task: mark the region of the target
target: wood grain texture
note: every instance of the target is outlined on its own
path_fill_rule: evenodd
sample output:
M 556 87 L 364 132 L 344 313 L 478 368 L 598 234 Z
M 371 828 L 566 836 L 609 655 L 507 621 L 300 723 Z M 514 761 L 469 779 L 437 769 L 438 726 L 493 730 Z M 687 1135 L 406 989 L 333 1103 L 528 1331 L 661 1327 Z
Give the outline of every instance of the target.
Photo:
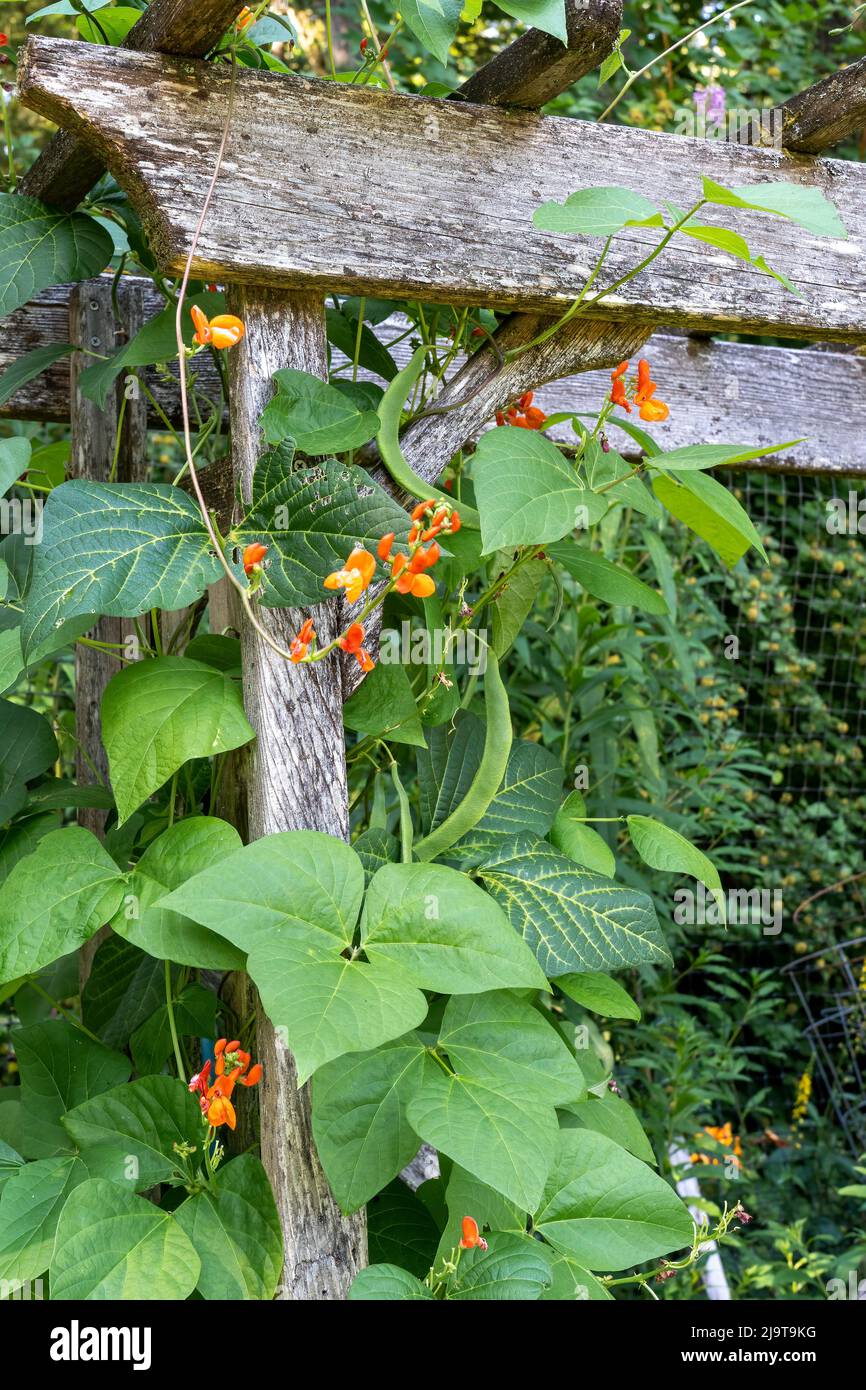
M 613 49 L 622 24 L 623 0 L 566 0 L 568 43 L 564 44 L 558 39 L 538 29 L 530 29 L 496 55 L 454 91 L 450 99 L 477 103 L 538 109 L 571 86 L 587 73 L 593 71 Z
M 140 286 L 121 286 L 118 294 L 119 322 L 115 317 L 110 280 L 100 279 L 76 285 L 68 302 L 65 339 L 98 352 L 112 350 L 137 331 L 143 322 L 144 306 Z M 110 679 L 121 669 L 121 661 L 111 654 L 75 644 L 75 673 L 76 781 L 80 784 L 109 783 L 108 762 L 102 739 L 100 709 L 103 693 Z M 120 411 L 120 391 L 111 392 L 102 411 L 78 393 L 77 384 L 80 372 L 94 360 L 81 350 L 71 355 L 71 454 L 68 472 L 69 477 L 107 482 L 112 471 Z M 140 481 L 147 475 L 146 422 L 140 401 L 126 401 L 117 464 L 117 478 L 122 481 Z M 105 643 L 121 643 L 134 631 L 131 621 L 103 616 L 88 635 Z M 107 927 L 86 943 L 79 953 L 79 971 L 82 988 L 88 977 L 95 953 L 107 932 Z M 107 813 L 94 808 L 80 808 L 77 813 L 78 823 L 102 838 Z
M 546 199 L 562 200 L 578 187 L 620 183 L 688 207 L 699 191 L 702 173 L 724 184 L 746 184 L 780 178 L 818 188 L 834 200 L 850 236 L 845 241 L 819 238 L 782 220 L 755 213 L 710 209 L 707 220 L 736 225 L 757 252 L 798 282 L 803 299 L 706 244 L 676 238 L 660 261 L 596 310 L 597 318 L 642 318 L 688 328 L 756 331 L 774 327 L 785 336 L 866 341 L 866 169 L 851 162 L 814 160 L 769 150 L 399 94 L 283 75 L 242 72 L 238 77 L 235 115 L 224 165 L 194 264 L 200 277 L 475 304 L 556 313 L 578 293 L 600 248 L 599 241 L 540 232 L 532 228 L 532 211 Z M 210 65 L 57 40 L 31 38 L 20 55 L 19 78 L 24 103 L 88 137 L 138 204 L 161 264 L 176 272 L 184 261 L 222 132 L 230 74 Z M 605 285 L 635 264 L 658 239 L 648 229 L 630 229 L 615 241 Z
M 239 0 L 153 0 L 127 36 L 123 46 L 138 51 L 156 51 L 203 58 L 225 33 L 243 7 Z M 22 180 L 19 191 L 56 207 L 67 209 L 75 207 L 104 173 L 106 167 L 97 155 L 68 131 L 60 131 L 52 139 Z
M 800 153 L 817 154 L 838 144 L 866 125 L 866 56 L 847 67 L 825 77 L 775 110 L 780 114 L 783 148 Z M 774 124 L 772 116 L 765 129 L 774 130 Z
M 246 793 L 249 837 L 253 839 L 274 832 L 307 828 L 348 839 L 348 798 L 342 716 L 343 689 L 341 664 L 335 657 L 310 667 L 295 667 L 278 656 L 245 621 L 241 629 L 245 708 L 257 736 L 250 763 Z M 355 1274 L 366 1263 L 366 1230 L 364 1212 L 347 1219 L 338 1211 L 319 1163 L 312 1138 L 309 1085 L 299 1091 L 293 1058 L 259 1006 L 257 1024 L 259 1057 L 264 1067 L 261 1101 L 262 1157 L 274 1190 L 284 1234 L 286 1256 L 280 1298 L 304 1300 L 344 1299 Z M 325 377 L 327 371 L 323 305 L 317 294 L 289 296 L 264 290 L 242 290 L 235 294 L 229 307 L 246 322 L 246 337 L 229 356 L 234 469 L 243 496 L 248 497 L 261 442 L 257 419 L 272 392 L 272 373 L 289 366 Z M 285 647 L 309 613 L 291 609 L 262 611 L 262 622 Z M 337 634 L 338 605 L 326 603 L 312 610 L 321 644 Z

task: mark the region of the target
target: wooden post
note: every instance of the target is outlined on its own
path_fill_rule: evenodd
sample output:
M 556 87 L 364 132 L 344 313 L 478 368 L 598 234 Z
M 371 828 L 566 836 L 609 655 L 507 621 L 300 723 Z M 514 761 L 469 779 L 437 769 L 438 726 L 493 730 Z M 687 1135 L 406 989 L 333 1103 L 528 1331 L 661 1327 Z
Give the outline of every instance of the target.
M 102 409 L 82 395 L 79 384 L 81 373 L 97 359 L 92 354 L 110 355 L 142 326 L 145 314 L 141 285 L 118 284 L 116 301 L 112 299 L 112 278 L 106 277 L 76 285 L 71 293 L 69 315 L 70 341 L 77 346 L 70 363 L 71 478 L 108 482 L 113 473 L 117 481 L 141 481 L 146 475 L 147 417 L 145 397 L 140 393 L 125 398 L 125 379 L 121 376 Z M 100 705 L 105 686 L 122 665 L 116 656 L 78 644 L 75 657 L 76 706 L 76 780 L 81 784 L 93 784 L 98 778 L 108 781 L 108 766 L 101 735 Z M 131 623 L 117 618 L 102 617 L 89 635 L 100 642 L 121 643 L 132 632 Z M 106 813 L 90 807 L 78 810 L 78 822 L 101 837 Z M 82 948 L 80 959 L 81 985 L 86 981 L 95 952 L 104 935 L 101 931 Z
M 348 839 L 348 801 L 342 714 L 343 692 L 342 666 L 337 656 L 312 667 L 297 668 L 276 654 L 246 622 L 235 621 L 242 634 L 245 711 L 258 737 L 246 764 L 245 786 L 226 789 L 249 840 L 278 831 L 312 829 Z M 344 1219 L 333 1199 L 316 1154 L 312 1136 L 309 1086 L 299 1090 L 292 1055 L 257 1003 L 257 1048 L 265 1070 L 261 1093 L 261 1154 L 272 1185 L 284 1233 L 285 1265 L 279 1298 L 298 1300 L 336 1300 L 345 1298 L 355 1273 L 366 1263 L 366 1228 L 364 1212 Z M 230 308 L 246 321 L 247 336 L 229 356 L 233 461 L 236 482 L 247 499 L 261 446 L 258 419 L 272 392 L 272 374 L 288 366 L 324 377 L 328 373 L 323 304 L 317 292 L 296 295 L 245 288 L 232 293 Z M 286 608 L 261 610 L 262 622 L 284 648 L 309 613 Z M 338 632 L 338 604 L 331 602 L 312 610 L 321 644 L 331 640 Z

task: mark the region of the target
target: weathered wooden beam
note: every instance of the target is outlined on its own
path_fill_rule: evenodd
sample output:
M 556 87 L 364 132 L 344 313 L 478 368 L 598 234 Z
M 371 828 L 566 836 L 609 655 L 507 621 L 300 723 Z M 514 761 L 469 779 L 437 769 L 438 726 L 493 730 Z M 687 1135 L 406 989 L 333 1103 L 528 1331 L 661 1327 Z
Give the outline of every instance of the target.
M 597 311 L 604 319 L 638 318 L 704 330 L 774 331 L 785 336 L 866 340 L 866 170 L 853 162 L 793 159 L 775 151 L 418 97 L 283 75 L 240 72 L 227 154 L 193 266 L 200 277 L 436 300 L 555 313 L 574 299 L 598 253 L 600 242 L 535 230 L 531 213 L 546 199 L 562 200 L 578 187 L 620 183 L 646 191 L 650 172 L 654 196 L 687 206 L 699 191 L 702 173 L 725 185 L 785 178 L 822 190 L 835 202 L 850 236 L 846 241 L 816 237 L 777 217 L 709 209 L 706 220 L 737 224 L 753 250 L 799 283 L 804 299 L 708 245 L 676 237 L 662 258 Z M 166 270 L 178 271 L 184 262 L 221 137 L 231 76 L 219 67 L 53 39 L 30 39 L 20 55 L 19 76 L 24 103 L 91 139 L 144 215 L 155 252 Z M 615 240 L 606 283 L 633 266 L 658 239 L 647 229 L 631 229 Z
M 493 105 L 538 109 L 590 72 L 612 51 L 621 27 L 623 9 L 622 0 L 566 0 L 568 43 L 564 44 L 558 39 L 538 29 L 530 29 L 496 55 L 456 89 L 450 99 Z
M 153 51 L 203 58 L 215 45 L 230 26 L 243 6 L 240 0 L 154 0 L 129 32 L 123 46 L 136 51 Z M 60 131 L 52 139 L 20 183 L 19 191 L 58 208 L 74 208 L 86 195 L 106 170 L 104 164 L 94 152 L 68 131 Z
M 866 56 L 847 67 L 827 76 L 763 116 L 756 130 L 770 133 L 780 128 L 782 145 L 787 150 L 805 154 L 818 154 L 840 143 L 866 125 Z
M 247 829 L 250 840 L 277 831 L 313 829 L 348 839 L 348 797 L 342 712 L 343 680 L 338 654 L 315 666 L 298 667 L 282 659 L 245 620 L 241 625 L 244 698 L 247 715 L 257 735 L 246 780 Z M 272 1184 L 284 1234 L 285 1264 L 279 1297 L 297 1300 L 345 1299 L 354 1275 L 367 1262 L 365 1213 L 343 1218 L 331 1194 L 312 1139 L 309 1085 L 299 1090 L 293 1057 L 259 1005 L 257 1012 L 257 1050 L 264 1067 L 261 1101 L 261 1154 Z M 327 365 L 323 304 L 316 294 L 290 296 L 252 289 L 236 292 L 231 308 L 246 321 L 246 337 L 229 358 L 234 474 L 243 496 L 248 498 L 261 445 L 258 419 L 272 392 L 272 373 L 289 366 L 326 377 Z M 321 644 L 330 641 L 339 631 L 338 605 L 331 602 L 304 613 L 290 609 L 268 609 L 261 620 L 285 648 L 306 617 L 313 615 Z

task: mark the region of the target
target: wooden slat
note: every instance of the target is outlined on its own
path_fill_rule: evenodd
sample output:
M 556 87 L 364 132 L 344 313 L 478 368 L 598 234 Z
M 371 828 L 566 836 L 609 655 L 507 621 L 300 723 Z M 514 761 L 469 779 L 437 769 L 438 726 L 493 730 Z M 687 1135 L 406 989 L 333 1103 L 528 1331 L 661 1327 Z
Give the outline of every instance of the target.
M 243 7 L 241 0 L 153 0 L 127 36 L 123 46 L 138 51 L 156 51 L 192 57 L 204 57 L 225 33 Z M 97 155 L 68 131 L 60 131 L 53 138 L 20 183 L 19 191 L 56 207 L 67 209 L 75 207 L 105 172 L 105 166 Z
M 772 112 L 765 128 L 772 133 L 776 120 L 780 122 L 783 148 L 800 153 L 817 154 L 840 143 L 866 125 L 866 56 L 851 65 L 822 79 Z
M 714 209 L 707 219 L 737 226 L 757 252 L 797 281 L 805 297 L 798 299 L 778 284 L 706 245 L 678 237 L 654 266 L 599 309 L 605 318 L 644 317 L 660 323 L 710 330 L 779 331 L 785 336 L 866 341 L 866 170 L 851 162 L 795 159 L 767 150 L 385 92 L 282 75 L 242 72 L 237 79 L 236 110 L 226 158 L 195 262 L 195 273 L 212 278 L 490 305 L 553 313 L 573 300 L 598 252 L 600 241 L 537 232 L 531 214 L 546 199 L 562 200 L 577 187 L 620 183 L 687 206 L 698 196 L 702 173 L 728 185 L 783 177 L 821 190 L 835 201 L 850 236 L 846 242 L 814 236 L 776 217 Z M 29 106 L 87 133 L 140 206 L 162 265 L 177 272 L 185 257 L 222 133 L 230 76 L 218 67 L 39 37 L 22 49 L 19 71 L 23 98 Z M 617 239 L 609 263 L 610 279 L 632 266 L 657 239 L 648 230 L 633 229 Z
M 623 10 L 622 0 L 566 0 L 568 43 L 564 44 L 558 39 L 537 29 L 530 29 L 501 51 L 453 92 L 450 99 L 486 104 L 537 109 L 564 91 L 597 66 L 612 50 L 620 30 Z

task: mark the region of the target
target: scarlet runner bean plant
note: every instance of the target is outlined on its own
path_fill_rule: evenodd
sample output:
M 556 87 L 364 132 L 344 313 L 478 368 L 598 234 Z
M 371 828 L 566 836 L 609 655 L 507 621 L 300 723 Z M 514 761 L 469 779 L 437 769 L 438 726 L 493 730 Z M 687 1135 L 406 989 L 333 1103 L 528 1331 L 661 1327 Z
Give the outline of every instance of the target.
M 254 1141 L 253 1102 L 262 1071 L 240 1044 L 251 1026 L 204 982 L 245 969 L 312 1091 L 314 1142 L 335 1198 L 346 1214 L 370 1204 L 371 1262 L 354 1283 L 352 1299 L 605 1299 L 666 1281 L 749 1218 L 738 1204 L 699 1226 L 666 1177 L 633 1109 L 618 1092 L 596 1024 L 574 1024 L 570 1002 L 598 1021 L 633 1019 L 640 1010 L 614 975 L 670 960 L 653 900 L 622 875 L 571 771 L 536 738 L 515 738 L 507 669 L 544 586 L 574 584 L 610 614 L 609 633 L 630 631 L 634 608 L 660 638 L 672 612 L 663 594 L 609 555 L 608 538 L 625 508 L 656 524 L 664 508 L 732 564 L 764 546 L 742 505 L 709 471 L 775 451 L 736 444 L 668 449 L 628 417 L 662 429 L 669 415 L 647 359 L 617 365 L 594 420 L 545 416 L 529 391 L 510 401 L 433 485 L 412 469 L 399 442 L 406 423 L 432 410 L 457 352 L 492 348 L 494 372 L 534 343 L 501 354 L 489 312 L 402 304 L 412 355 L 402 370 L 371 327 L 383 321 L 382 305 L 340 297 L 329 311 L 329 339 L 349 363 L 325 382 L 294 369 L 275 372 L 250 499 L 228 520 L 209 509 L 203 484 L 225 450 L 222 400 L 205 400 L 196 371 L 206 353 L 225 392 L 225 359 L 246 335 L 217 287 L 191 282 L 189 268 L 177 285 L 160 276 L 125 198 L 112 188 L 79 214 L 77 273 L 147 269 L 170 304 L 115 357 L 95 359 L 83 386 L 99 401 L 124 369 L 174 360 L 183 396 L 184 433 L 170 432 L 177 466 L 141 483 L 62 481 L 19 435 L 0 445 L 4 480 L 23 493 L 45 491 L 42 542 L 28 558 L 12 536 L 0 545 L 8 596 L 3 669 L 12 754 L 4 753 L 2 792 L 7 828 L 0 849 L 0 980 L 23 1025 L 14 1030 L 22 1092 L 0 1148 L 0 1278 L 17 1285 L 47 1274 L 52 1298 L 273 1298 L 283 1260 L 279 1218 Z M 205 619 L 207 586 L 226 575 L 241 597 L 245 617 L 286 661 L 300 667 L 353 655 L 365 678 L 345 708 L 353 822 L 351 843 L 311 830 L 268 835 L 247 845 L 219 814 L 228 754 L 254 737 L 242 704 L 238 637 Z M 536 226 L 603 239 L 582 292 L 537 344 L 641 274 L 677 235 L 705 242 L 780 279 L 736 231 L 696 221 L 706 207 L 788 217 L 816 234 L 842 234 L 831 203 L 785 180 L 733 191 L 707 181 L 691 209 L 660 208 L 628 188 L 588 188 L 536 212 Z M 100 707 L 111 784 L 69 784 L 70 734 L 20 695 L 40 662 L 62 662 L 101 614 L 131 619 L 136 631 Z M 721 877 L 709 856 L 661 818 L 632 812 L 624 824 L 635 853 L 651 870 L 699 879 L 725 912 Z M 322 645 L 308 616 L 284 649 L 269 627 L 270 609 L 340 603 L 339 635 Z M 246 12 L 214 56 L 219 61 L 286 66 L 253 36 L 266 6 Z M 632 226 L 659 230 L 658 243 L 625 274 L 603 281 L 613 239 Z M 405 624 L 423 659 L 380 658 L 378 621 Z M 398 1176 L 424 1142 L 438 1151 L 440 1174 L 413 1194 Z M 77 949 L 110 924 L 81 995 L 69 977 Z M 105 841 L 53 814 L 81 806 L 107 811 Z M 386 70 L 389 40 L 362 50 L 358 79 Z M 640 462 L 629 466 L 610 440 L 619 427 L 642 447 Z M 115 251 L 96 209 L 124 230 L 128 249 Z M 366 468 L 373 444 L 393 486 L 381 486 Z M 472 635 L 484 668 L 470 671 L 460 655 Z M 187 615 L 166 639 L 162 615 L 183 609 Z M 556 443 L 546 431 L 568 421 L 570 441 Z M 360 364 L 385 385 L 358 380 Z

